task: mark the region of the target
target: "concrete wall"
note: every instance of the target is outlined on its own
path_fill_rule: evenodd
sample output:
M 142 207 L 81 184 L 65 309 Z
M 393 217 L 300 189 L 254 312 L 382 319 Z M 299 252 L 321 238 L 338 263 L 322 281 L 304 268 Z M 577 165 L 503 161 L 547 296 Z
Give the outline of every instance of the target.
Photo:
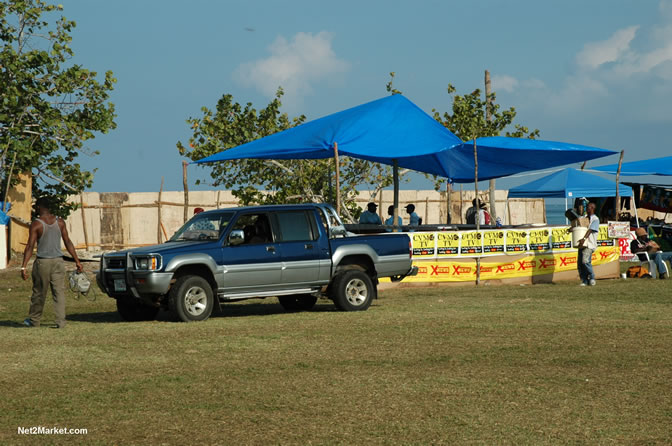
M 74 211 L 66 221 L 71 240 L 79 250 L 88 246 L 92 250 L 112 250 L 153 244 L 164 241 L 184 224 L 184 191 L 163 191 L 159 205 L 159 192 L 139 193 L 106 193 L 88 192 L 83 194 L 84 220 L 81 209 Z M 430 190 L 402 190 L 400 194 L 400 205 L 415 204 L 417 213 L 425 224 L 445 224 L 447 220 L 447 193 Z M 542 223 L 546 219 L 543 199 L 518 199 L 510 201 L 507 211 L 506 202 L 507 191 L 497 191 L 497 213 L 505 224 Z M 194 208 L 201 207 L 206 210 L 236 206 L 239 201 L 228 191 L 191 191 L 189 195 L 188 218 L 192 217 Z M 451 193 L 451 207 L 452 223 L 463 223 L 465 214 L 474 196 L 474 190 L 459 192 L 459 190 Z M 374 201 L 379 204 L 379 214 L 386 219 L 387 209 L 393 202 L 393 191 L 384 191 Z M 356 200 L 362 209 L 372 199 L 364 192 Z M 72 197 L 73 202 L 80 203 L 80 196 Z M 402 219 L 407 223 L 407 214 L 402 210 Z M 83 220 L 87 229 L 85 238 Z

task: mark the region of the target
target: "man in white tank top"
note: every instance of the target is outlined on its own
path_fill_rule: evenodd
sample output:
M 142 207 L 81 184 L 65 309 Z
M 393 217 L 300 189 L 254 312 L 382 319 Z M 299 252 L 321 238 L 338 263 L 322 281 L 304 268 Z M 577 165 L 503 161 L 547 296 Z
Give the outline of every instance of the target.
M 82 267 L 75 250 L 74 246 L 69 237 L 64 221 L 51 213 L 51 203 L 47 197 L 42 197 L 36 201 L 35 207 L 39 216 L 31 223 L 28 242 L 24 251 L 24 257 L 21 272 L 23 280 L 27 280 L 28 276 L 26 269 L 36 243 L 37 243 L 37 258 L 34 262 L 32 272 L 33 290 L 28 318 L 24 320 L 24 325 L 37 328 L 40 324 L 46 298 L 47 290 L 51 287 L 54 303 L 54 316 L 56 325 L 59 329 L 65 327 L 65 268 L 61 246 L 61 240 L 75 261 L 78 273 L 82 271 Z

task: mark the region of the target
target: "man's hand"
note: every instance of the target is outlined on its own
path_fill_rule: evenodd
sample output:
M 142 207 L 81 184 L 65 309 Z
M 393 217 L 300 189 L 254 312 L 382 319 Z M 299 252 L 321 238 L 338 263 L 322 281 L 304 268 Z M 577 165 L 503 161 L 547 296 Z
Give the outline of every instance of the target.
M 28 276 L 27 270 L 24 268 L 21 269 L 21 274 L 22 278 L 24 281 L 27 280 Z
M 78 273 L 82 273 L 83 271 L 83 267 L 80 261 L 78 260 L 76 260 L 76 268 Z
M 585 240 L 586 239 L 580 239 L 578 242 L 578 246 L 581 247 L 583 247 Z

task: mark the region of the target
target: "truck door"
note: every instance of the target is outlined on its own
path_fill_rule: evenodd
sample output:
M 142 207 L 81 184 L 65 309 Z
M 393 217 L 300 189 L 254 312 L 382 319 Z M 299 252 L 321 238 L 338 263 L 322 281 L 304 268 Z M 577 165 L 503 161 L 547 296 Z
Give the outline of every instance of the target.
M 319 232 L 312 211 L 307 210 L 274 211 L 274 219 L 277 226 L 278 245 L 283 265 L 282 276 L 283 288 L 290 288 L 310 284 L 315 285 L 319 278 L 320 263 L 319 256 L 320 251 L 319 238 Z
M 257 292 L 276 287 L 281 281 L 282 263 L 280 256 L 278 245 L 275 241 L 270 222 L 270 217 L 268 213 L 249 213 L 240 215 L 233 225 L 231 230 L 244 230 L 245 238 L 242 244 L 233 246 L 225 244 L 222 251 L 224 274 L 223 278 L 224 284 L 223 289 L 225 293 L 232 293 Z

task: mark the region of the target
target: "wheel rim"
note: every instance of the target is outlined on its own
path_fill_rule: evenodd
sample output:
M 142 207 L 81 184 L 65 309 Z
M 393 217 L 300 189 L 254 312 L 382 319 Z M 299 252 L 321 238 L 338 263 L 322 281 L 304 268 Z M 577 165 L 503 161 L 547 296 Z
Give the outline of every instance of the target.
M 351 279 L 347 284 L 345 288 L 346 299 L 351 305 L 355 306 L 359 306 L 365 303 L 368 297 L 368 288 L 366 284 L 363 280 L 359 279 Z
M 204 313 L 207 307 L 207 295 L 205 291 L 202 287 L 197 286 L 193 286 L 187 290 L 184 300 L 185 304 L 185 308 L 188 313 L 193 316 L 199 316 Z

